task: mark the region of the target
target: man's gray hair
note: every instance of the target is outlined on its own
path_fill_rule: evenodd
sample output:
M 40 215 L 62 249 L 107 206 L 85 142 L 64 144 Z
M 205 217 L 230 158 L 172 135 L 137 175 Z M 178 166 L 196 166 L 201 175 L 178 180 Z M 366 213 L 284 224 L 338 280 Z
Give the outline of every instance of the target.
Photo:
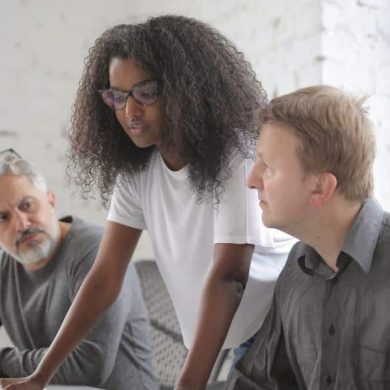
M 30 182 L 39 190 L 45 193 L 48 191 L 46 181 L 43 175 L 38 171 L 26 160 L 21 158 L 15 157 L 16 158 L 0 160 L 0 177 L 7 174 L 18 176 L 20 175 L 27 177 Z

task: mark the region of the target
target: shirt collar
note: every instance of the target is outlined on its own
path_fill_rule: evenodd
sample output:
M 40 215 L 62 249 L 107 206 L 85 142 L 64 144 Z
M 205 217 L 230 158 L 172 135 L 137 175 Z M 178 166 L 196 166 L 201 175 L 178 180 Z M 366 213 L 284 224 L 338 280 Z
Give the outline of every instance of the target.
M 298 256 L 298 263 L 301 269 L 307 274 L 311 276 L 315 274 L 320 275 L 326 279 L 331 279 L 335 276 L 335 272 L 324 262 L 319 254 L 311 247 L 305 244 Z
M 383 217 L 383 210 L 380 204 L 374 199 L 369 199 L 364 202 L 357 215 L 347 236 L 343 246 L 342 251 L 359 264 L 365 273 L 368 273 L 371 267 L 373 255 L 380 231 Z M 336 275 L 326 264 L 315 250 L 306 244 L 300 247 L 297 257 L 299 265 L 304 272 L 310 275 L 319 274 L 323 276 L 327 279 L 331 279 Z M 346 266 L 348 259 L 341 256 L 338 260 L 339 271 Z
M 383 209 L 377 200 L 373 199 L 368 199 L 363 204 L 348 233 L 342 249 L 342 251 L 346 253 L 359 264 L 366 274 L 368 273 L 372 264 L 373 255 L 381 228 L 383 216 Z

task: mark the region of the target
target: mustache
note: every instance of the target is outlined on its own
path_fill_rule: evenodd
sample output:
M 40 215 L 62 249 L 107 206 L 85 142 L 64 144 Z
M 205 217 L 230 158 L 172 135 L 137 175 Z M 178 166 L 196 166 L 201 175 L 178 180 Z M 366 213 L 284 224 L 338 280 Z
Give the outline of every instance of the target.
M 23 240 L 28 236 L 33 235 L 40 233 L 46 233 L 45 230 L 40 227 L 30 227 L 32 228 L 27 228 L 27 229 L 19 233 L 16 239 L 16 247 L 18 247 Z

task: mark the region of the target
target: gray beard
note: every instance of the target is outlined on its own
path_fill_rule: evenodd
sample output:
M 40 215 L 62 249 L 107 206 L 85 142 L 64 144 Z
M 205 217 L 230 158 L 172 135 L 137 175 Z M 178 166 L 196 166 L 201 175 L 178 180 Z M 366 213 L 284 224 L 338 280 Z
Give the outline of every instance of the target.
M 35 264 L 53 255 L 60 237 L 60 226 L 57 220 L 54 220 L 52 228 L 50 232 L 43 232 L 48 237 L 42 244 L 38 244 L 35 246 L 21 253 L 18 250 L 17 253 L 11 254 L 17 261 L 24 265 L 30 265 Z

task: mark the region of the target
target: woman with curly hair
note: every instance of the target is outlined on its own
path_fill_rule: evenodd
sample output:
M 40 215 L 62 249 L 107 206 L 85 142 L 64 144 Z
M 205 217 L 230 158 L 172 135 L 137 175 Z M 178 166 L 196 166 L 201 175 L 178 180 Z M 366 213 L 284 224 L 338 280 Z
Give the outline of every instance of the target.
M 283 266 L 292 243 L 291 238 L 264 228 L 258 215 L 258 202 L 256 193 L 247 189 L 245 184 L 258 131 L 255 125 L 254 112 L 265 104 L 266 96 L 250 65 L 232 43 L 211 27 L 194 19 L 178 16 L 159 16 L 138 24 L 116 26 L 103 33 L 89 52 L 74 108 L 71 135 L 70 171 L 77 171 L 77 181 L 87 196 L 97 185 L 104 205 L 111 201 L 105 233 L 94 266 L 85 281 L 55 340 L 34 374 L 25 382 L 11 389 L 41 389 L 50 379 L 55 369 L 86 334 L 105 310 L 115 299 L 121 287 L 122 279 L 143 229 L 149 231 L 156 260 L 175 307 L 185 343 L 189 350 L 176 389 L 204 389 L 220 348 L 234 348 L 246 341 L 259 329 L 269 308 L 275 280 Z

